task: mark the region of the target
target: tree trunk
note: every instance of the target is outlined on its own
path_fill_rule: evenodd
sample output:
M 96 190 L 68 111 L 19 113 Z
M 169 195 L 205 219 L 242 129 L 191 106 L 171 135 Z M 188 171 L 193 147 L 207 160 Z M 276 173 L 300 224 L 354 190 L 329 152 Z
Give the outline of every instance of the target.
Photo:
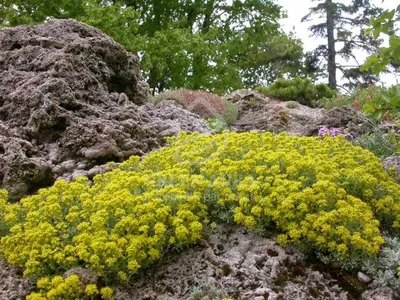
M 328 71 L 329 87 L 333 89 L 337 89 L 336 72 L 336 63 L 335 59 L 336 55 L 335 47 L 334 26 L 334 17 L 335 9 L 334 5 L 331 0 L 326 0 L 326 5 L 327 25 L 328 47 Z

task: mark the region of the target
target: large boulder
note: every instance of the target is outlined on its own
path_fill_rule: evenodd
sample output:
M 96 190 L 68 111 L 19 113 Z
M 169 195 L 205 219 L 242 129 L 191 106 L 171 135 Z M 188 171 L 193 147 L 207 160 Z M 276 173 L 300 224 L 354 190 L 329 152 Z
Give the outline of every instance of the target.
M 178 106 L 174 109 L 175 113 L 165 122 L 167 108 L 157 108 L 148 104 L 150 96 L 148 86 L 140 75 L 138 55 L 124 51 L 123 47 L 99 30 L 74 20 L 53 20 L 44 25 L 32 26 L 22 26 L 0 29 L 0 188 L 8 188 L 11 200 L 15 200 L 53 182 L 57 177 L 67 178 L 72 174 L 87 175 L 89 170 L 95 166 L 110 161 L 121 161 L 134 154 L 142 155 L 162 145 L 164 136 L 176 133 L 181 130 L 191 131 L 210 132 L 208 126 L 195 115 Z
M 255 91 L 243 89 L 232 92 L 225 97 L 226 100 L 234 102 L 238 109 L 238 119 L 231 129 L 235 131 L 241 132 L 253 130 L 262 131 L 268 131 L 278 133 L 285 131 L 290 135 L 305 136 L 316 135 L 320 127 L 337 128 L 341 128 L 345 132 L 350 132 L 354 134 L 358 134 L 368 130 L 368 123 L 365 117 L 360 112 L 353 108 L 349 107 L 336 108 L 329 110 L 305 106 L 293 101 L 284 101 L 272 98 Z

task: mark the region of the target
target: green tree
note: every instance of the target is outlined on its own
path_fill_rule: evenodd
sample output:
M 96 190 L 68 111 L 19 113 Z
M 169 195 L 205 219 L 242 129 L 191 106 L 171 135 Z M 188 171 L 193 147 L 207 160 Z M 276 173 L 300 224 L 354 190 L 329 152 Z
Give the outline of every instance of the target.
M 380 47 L 374 54 L 370 56 L 362 67 L 362 71 L 371 70 L 376 75 L 378 75 L 386 70 L 387 67 L 391 65 L 396 69 L 398 69 L 400 64 L 400 37 L 397 33 L 395 23 L 400 21 L 400 5 L 398 5 L 396 9 L 384 11 L 378 18 L 374 18 L 370 20 L 372 27 L 367 30 L 367 33 L 371 34 L 374 39 L 378 39 L 381 34 L 389 36 L 389 47 Z
M 337 1 L 329 0 L 316 0 L 319 2 L 317 6 L 310 8 L 310 13 L 303 17 L 302 21 L 311 21 L 316 15 L 323 21 L 313 25 L 309 28 L 314 36 L 326 38 L 327 44 L 319 45 L 313 52 L 308 54 L 309 60 L 313 62 L 314 66 L 322 62 L 319 58 L 324 58 L 327 63 L 327 68 L 322 64 L 319 69 L 327 69 L 327 73 L 329 85 L 332 89 L 337 89 L 337 70 L 341 71 L 349 83 L 343 85 L 351 88 L 359 84 L 369 84 L 375 82 L 378 78 L 367 71 L 361 72 L 360 69 L 361 64 L 355 55 L 353 50 L 360 49 L 372 53 L 377 49 L 382 41 L 373 39 L 369 35 L 365 34 L 365 30 L 369 23 L 369 18 L 378 16 L 383 10 L 372 5 L 370 0 L 352 0 L 350 4 L 345 4 Z M 346 62 L 355 61 L 355 65 L 342 65 L 337 62 L 337 56 L 343 57 Z
M 389 46 L 385 47 L 380 47 L 377 52 L 370 56 L 362 67 L 361 71 L 370 71 L 377 76 L 378 76 L 390 66 L 396 70 L 399 68 L 400 56 L 400 37 L 396 28 L 395 23 L 400 21 L 400 5 L 398 5 L 396 9 L 391 10 L 387 10 L 381 14 L 378 18 L 371 19 L 371 23 L 372 27 L 367 30 L 367 33 L 370 33 L 374 39 L 378 39 L 381 35 L 385 35 L 389 36 Z M 393 86 L 386 92 L 374 98 L 363 106 L 363 111 L 367 114 L 377 119 L 387 118 L 400 112 L 400 84 L 398 84 Z
M 138 52 L 141 58 L 141 67 L 144 75 L 153 91 L 158 92 L 174 88 L 202 89 L 220 93 L 246 86 L 254 86 L 271 82 L 284 75 L 296 76 L 301 72 L 303 51 L 301 42 L 283 33 L 278 22 L 284 15 L 280 7 L 271 0 L 252 0 L 242 1 L 210 0 L 206 1 L 192 0 L 122 0 L 118 1 L 90 0 L 70 0 L 54 1 L 22 0 L 18 1 L 4 0 L 0 4 L 0 21 L 7 26 L 22 24 L 40 23 L 50 18 L 75 18 L 101 29 L 123 45 L 130 51 Z

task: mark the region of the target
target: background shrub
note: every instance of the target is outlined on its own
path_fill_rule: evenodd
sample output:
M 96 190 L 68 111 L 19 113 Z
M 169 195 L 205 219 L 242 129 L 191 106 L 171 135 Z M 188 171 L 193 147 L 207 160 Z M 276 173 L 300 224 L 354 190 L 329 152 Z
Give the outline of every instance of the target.
M 318 106 L 323 107 L 329 109 L 336 107 L 347 106 L 353 106 L 359 110 L 363 110 L 364 106 L 369 103 L 374 101 L 382 97 L 387 97 L 390 89 L 380 86 L 371 85 L 367 87 L 362 87 L 360 86 L 356 88 L 349 94 L 336 94 L 334 97 L 322 99 L 318 101 Z
M 234 112 L 236 109 L 236 114 L 237 116 L 237 111 L 236 107 L 232 104 L 224 100 L 216 94 L 209 93 L 204 91 L 198 91 L 183 89 L 179 89 L 177 90 L 172 90 L 162 93 L 158 95 L 153 98 L 153 102 L 157 103 L 163 100 L 173 100 L 179 103 L 186 109 L 192 112 L 198 114 L 202 118 L 206 119 L 211 118 L 217 118 L 226 114 L 227 119 L 227 123 L 231 122 L 236 117 Z
M 325 84 L 313 84 L 310 79 L 298 77 L 292 80 L 282 78 L 277 80 L 271 85 L 267 87 L 260 87 L 256 88 L 256 90 L 269 96 L 278 98 L 284 100 L 293 100 L 308 106 L 313 107 L 315 102 L 320 99 L 327 98 L 332 98 L 336 93 Z

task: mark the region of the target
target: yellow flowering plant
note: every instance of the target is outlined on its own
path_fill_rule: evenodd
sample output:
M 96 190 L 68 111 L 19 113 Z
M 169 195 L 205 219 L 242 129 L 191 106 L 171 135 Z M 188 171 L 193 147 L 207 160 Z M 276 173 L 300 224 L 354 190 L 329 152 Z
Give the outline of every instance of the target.
M 39 292 L 30 296 L 37 297 L 57 292 L 57 286 L 44 287 L 42 278 L 53 277 L 77 266 L 94 269 L 107 285 L 127 280 L 143 268 L 162 258 L 163 254 L 171 247 L 182 247 L 197 242 L 205 233 L 210 223 L 223 213 L 225 219 L 253 229 L 275 226 L 281 233 L 277 240 L 282 244 L 295 243 L 305 250 L 315 250 L 329 253 L 343 260 L 352 255 L 375 256 L 383 243 L 380 230 L 385 229 L 395 235 L 399 235 L 400 219 L 400 187 L 383 169 L 378 158 L 368 151 L 352 145 L 341 136 L 332 138 L 296 137 L 266 133 L 224 133 L 212 136 L 182 133 L 168 140 L 169 146 L 153 152 L 141 159 L 134 156 L 109 173 L 95 176 L 92 186 L 84 176 L 73 182 L 57 181 L 53 186 L 21 200 L 20 204 L 6 203 L 7 194 L 0 191 L 0 215 L 1 235 L 0 254 L 12 264 L 24 268 L 24 275 L 36 279 Z M 108 289 L 100 290 L 91 285 L 83 289 L 76 284 L 76 292 L 88 298 L 98 294 L 105 299 L 113 294 Z

